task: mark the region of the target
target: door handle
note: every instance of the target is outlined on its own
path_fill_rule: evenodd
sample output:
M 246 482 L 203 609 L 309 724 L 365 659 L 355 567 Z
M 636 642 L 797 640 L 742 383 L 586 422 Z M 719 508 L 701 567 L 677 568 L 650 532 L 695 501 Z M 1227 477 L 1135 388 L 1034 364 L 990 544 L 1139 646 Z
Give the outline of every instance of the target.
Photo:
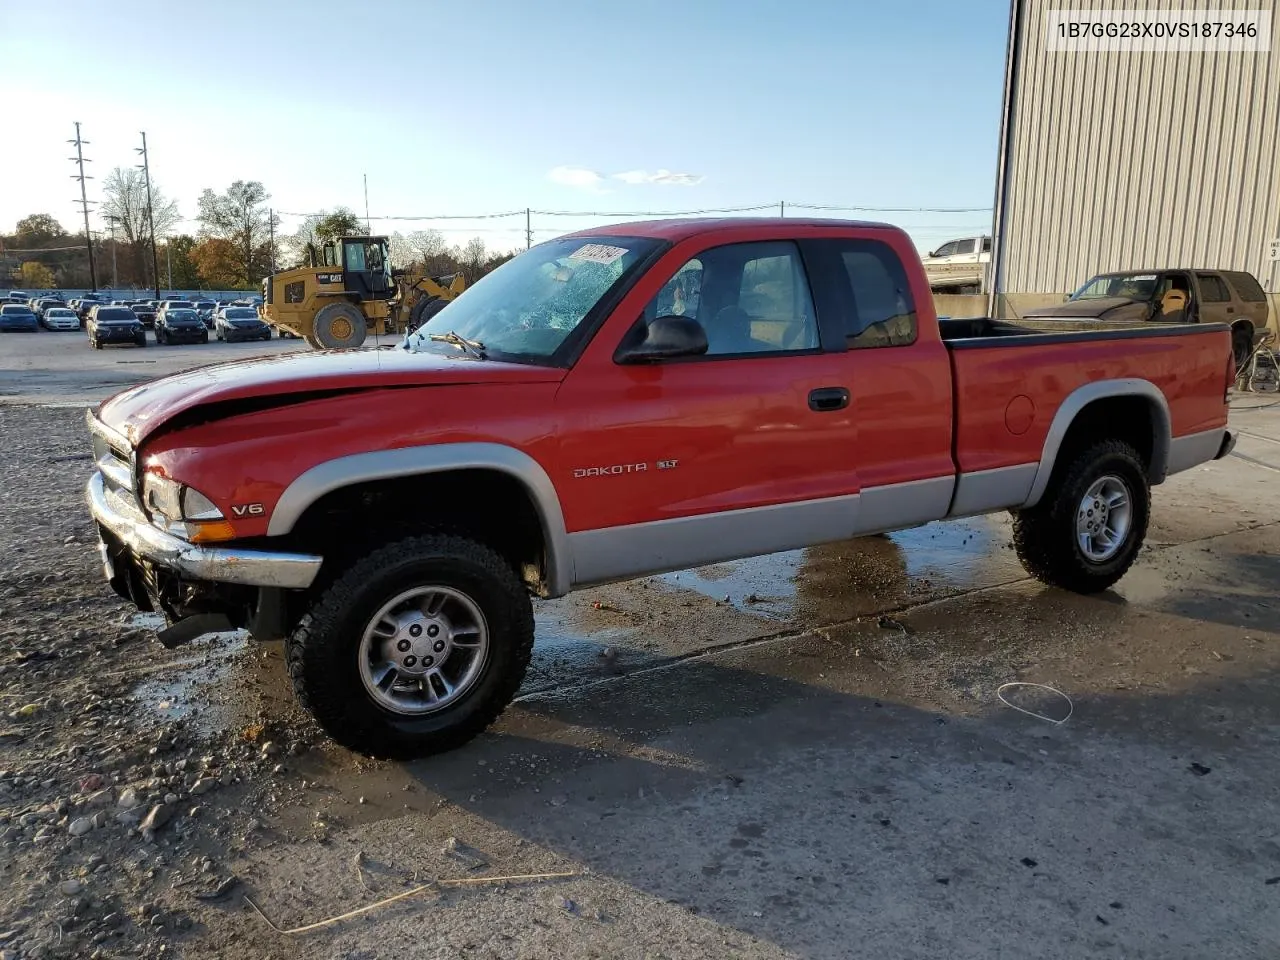
M 828 387 L 813 389 L 808 396 L 808 404 L 810 409 L 816 412 L 828 412 L 837 411 L 845 408 L 849 405 L 850 395 L 848 389 L 841 387 Z

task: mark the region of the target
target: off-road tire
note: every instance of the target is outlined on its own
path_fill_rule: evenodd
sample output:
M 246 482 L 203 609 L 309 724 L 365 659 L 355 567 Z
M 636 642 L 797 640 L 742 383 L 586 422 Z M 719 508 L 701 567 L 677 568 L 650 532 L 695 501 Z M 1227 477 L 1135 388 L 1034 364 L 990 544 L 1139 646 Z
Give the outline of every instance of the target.
M 1027 572 L 1044 583 L 1082 594 L 1096 593 L 1109 588 L 1125 574 L 1138 555 L 1145 537 L 1150 513 L 1150 492 L 1146 474 L 1137 451 L 1129 444 L 1112 440 L 1098 443 L 1076 454 L 1051 482 L 1042 499 L 1034 508 L 1014 512 L 1013 542 L 1016 553 Z M 1076 532 L 1076 513 L 1086 492 L 1095 480 L 1108 474 L 1120 477 L 1129 488 L 1133 513 L 1125 540 L 1118 552 L 1106 561 L 1096 562 L 1088 558 L 1080 547 Z
M 424 298 L 416 302 L 410 312 L 408 332 L 413 332 L 441 311 L 450 302 L 440 298 Z
M 367 332 L 366 319 L 357 307 L 346 301 L 336 301 L 326 305 L 318 311 L 314 319 L 312 336 L 322 349 L 351 349 L 360 347 L 365 341 Z
M 458 535 L 434 534 L 404 539 L 372 551 L 350 565 L 328 583 L 286 642 L 286 658 L 292 685 L 299 700 L 333 739 L 353 750 L 373 757 L 407 759 L 427 756 L 457 748 L 488 728 L 509 704 L 523 680 L 532 652 L 534 625 L 530 596 L 510 565 L 489 547 Z M 434 713 L 415 716 L 397 714 L 378 705 L 363 687 L 357 660 L 362 633 L 380 606 L 406 589 L 425 584 L 449 586 L 469 596 L 482 611 L 490 634 L 487 660 L 472 688 L 455 702 Z

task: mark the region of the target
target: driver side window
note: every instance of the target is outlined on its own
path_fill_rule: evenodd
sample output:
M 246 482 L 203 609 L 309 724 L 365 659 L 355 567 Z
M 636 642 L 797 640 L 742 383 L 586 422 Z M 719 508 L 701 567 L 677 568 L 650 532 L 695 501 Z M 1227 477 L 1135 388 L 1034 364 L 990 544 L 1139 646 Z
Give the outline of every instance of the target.
M 707 250 L 685 263 L 667 282 L 644 310 L 645 323 L 660 316 L 677 315 L 697 320 L 706 332 L 708 348 L 704 357 L 783 353 L 818 349 L 819 336 L 806 273 L 797 247 L 792 242 L 762 242 L 726 245 Z

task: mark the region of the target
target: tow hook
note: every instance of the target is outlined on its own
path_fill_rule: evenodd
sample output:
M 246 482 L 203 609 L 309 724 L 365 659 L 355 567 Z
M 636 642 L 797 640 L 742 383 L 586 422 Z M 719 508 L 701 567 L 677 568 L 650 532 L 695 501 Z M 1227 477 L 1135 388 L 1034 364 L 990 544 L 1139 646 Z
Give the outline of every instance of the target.
M 229 618 L 224 614 L 196 614 L 179 620 L 168 627 L 158 632 L 157 637 L 160 643 L 168 649 L 173 649 L 205 634 L 229 631 L 235 629 Z

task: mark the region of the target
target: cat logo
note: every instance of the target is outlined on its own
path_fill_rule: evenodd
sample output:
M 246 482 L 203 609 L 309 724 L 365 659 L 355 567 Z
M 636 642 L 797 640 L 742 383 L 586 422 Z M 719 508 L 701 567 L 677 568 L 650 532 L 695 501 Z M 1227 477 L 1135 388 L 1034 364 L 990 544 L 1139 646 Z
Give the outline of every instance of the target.
M 318 283 L 326 284 L 343 283 L 343 276 L 341 272 L 332 272 L 330 273 L 319 273 L 316 278 Z

